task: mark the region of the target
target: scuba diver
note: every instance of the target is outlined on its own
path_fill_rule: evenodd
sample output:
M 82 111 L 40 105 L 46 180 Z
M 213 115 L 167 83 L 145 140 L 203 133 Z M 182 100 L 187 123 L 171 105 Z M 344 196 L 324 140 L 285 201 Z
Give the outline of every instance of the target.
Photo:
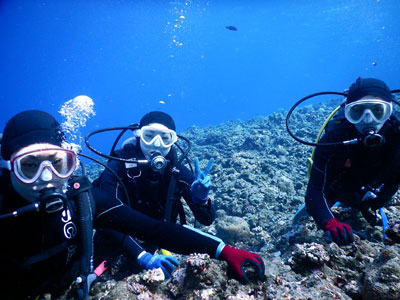
M 5 274 L 0 283 L 0 293 L 3 299 L 39 299 L 45 293 L 50 293 L 55 298 L 72 284 L 76 287 L 72 296 L 76 299 L 89 299 L 90 284 L 97 278 L 93 265 L 93 229 L 107 228 L 126 235 L 136 237 L 180 254 L 207 253 L 213 258 L 226 261 L 231 274 L 243 283 L 249 281 L 243 266 L 249 264 L 254 268 L 259 278 L 263 278 L 265 267 L 262 258 L 257 254 L 231 247 L 218 238 L 191 228 L 150 218 L 125 205 L 116 197 L 110 197 L 98 188 L 92 187 L 84 172 L 82 176 L 77 176 L 75 171 L 79 163 L 76 153 L 69 148 L 59 124 L 52 116 L 42 111 L 33 110 L 22 112 L 11 118 L 5 126 L 1 142 L 0 211 L 0 236 L 1 240 L 0 255 L 0 262 Z
M 180 224 L 186 224 L 186 219 L 182 203 L 180 199 L 183 198 L 191 210 L 196 220 L 203 225 L 209 225 L 215 220 L 215 209 L 208 195 L 211 185 L 211 180 L 209 174 L 214 159 L 210 160 L 204 171 L 200 170 L 198 159 L 195 157 L 195 175 L 186 167 L 178 162 L 177 150 L 174 145 L 178 140 L 175 123 L 172 117 L 164 112 L 152 111 L 142 116 L 134 137 L 130 138 L 124 142 L 121 149 L 111 153 L 115 156 L 127 159 L 134 158 L 139 161 L 147 161 L 152 163 L 146 164 L 133 164 L 111 159 L 107 166 L 112 170 L 122 179 L 123 185 L 127 188 L 129 200 L 125 196 L 124 192 L 115 175 L 106 168 L 99 178 L 93 183 L 108 195 L 116 195 L 126 204 L 130 203 L 132 208 L 150 217 L 175 223 L 179 216 Z M 157 248 L 150 244 L 142 243 L 130 237 L 125 237 L 110 230 L 96 231 L 95 242 L 99 241 L 99 250 L 108 254 L 104 258 L 109 264 L 117 259 L 118 251 L 112 257 L 110 249 L 116 250 L 116 245 L 121 245 L 121 250 L 128 259 L 133 270 L 139 268 L 150 269 L 160 266 L 168 278 L 177 265 L 176 259 L 169 255 L 157 255 L 153 254 Z
M 400 185 L 400 173 L 396 167 L 400 161 L 400 121 L 398 116 L 393 113 L 393 104 L 395 100 L 390 89 L 383 81 L 372 78 L 358 78 L 350 87 L 346 95 L 345 102 L 338 108 L 337 112 L 327 124 L 324 133 L 321 138 L 316 144 L 308 143 L 316 146 L 313 159 L 309 181 L 305 197 L 305 205 L 308 214 L 312 216 L 319 228 L 323 230 L 328 241 L 333 241 L 339 245 L 345 245 L 354 242 L 354 232 L 349 225 L 341 222 L 334 216 L 330 208 L 337 203 L 359 210 L 364 218 L 373 226 L 380 224 L 386 226 L 387 220 L 382 208 L 390 203 Z M 380 210 L 382 218 L 378 218 L 376 210 Z M 332 94 L 341 93 L 326 92 Z

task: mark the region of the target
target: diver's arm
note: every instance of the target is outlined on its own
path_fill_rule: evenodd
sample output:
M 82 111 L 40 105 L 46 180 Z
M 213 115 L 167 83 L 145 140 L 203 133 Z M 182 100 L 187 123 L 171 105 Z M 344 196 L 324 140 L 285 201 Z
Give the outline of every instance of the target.
M 383 207 L 389 204 L 396 194 L 400 186 L 400 134 L 397 129 L 395 135 L 390 136 L 391 140 L 394 144 L 388 151 L 385 155 L 390 158 L 385 164 L 380 172 L 377 176 L 378 187 L 380 185 L 380 189 L 378 193 L 376 193 L 377 197 L 371 204 L 371 208 L 376 209 Z
M 305 199 L 306 207 L 308 214 L 312 216 L 320 229 L 328 220 L 334 217 L 330 209 L 330 205 L 328 199 L 325 198 L 324 190 L 333 174 L 327 174 L 334 171 L 331 167 L 331 162 L 335 149 L 330 149 L 327 147 L 317 147 L 315 152 L 314 159 L 308 184 Z M 320 142 L 324 142 L 322 138 Z
M 394 163 L 393 171 L 394 172 L 390 172 L 390 174 L 386 174 L 387 176 L 386 180 L 384 180 L 382 186 L 380 190 L 377 194 L 377 198 L 375 199 L 373 204 L 371 207 L 374 209 L 378 209 L 383 207 L 389 204 L 390 202 L 395 196 L 400 187 L 400 165 L 396 167 Z M 399 160 L 396 164 L 400 164 Z
M 395 196 L 400 187 L 400 152 L 398 157 L 393 158 L 390 165 L 390 168 L 386 168 L 382 171 L 384 172 L 383 176 L 382 186 L 377 194 L 377 198 L 374 201 L 371 206 L 374 210 L 385 206 L 390 203 L 390 202 Z
M 99 178 L 96 180 L 95 185 L 99 188 L 105 193 L 113 195 L 116 195 L 117 191 L 117 188 L 119 185 L 117 178 L 106 168 L 101 174 Z M 110 168 L 117 174 L 118 174 L 121 178 L 124 173 L 125 170 L 124 163 L 114 160 L 112 160 L 106 165 Z
M 129 262 L 134 263 L 137 261 L 138 256 L 141 252 L 145 251 L 137 241 L 132 237 L 128 235 L 112 229 L 105 229 L 96 231 L 95 253 L 96 255 L 96 247 L 102 248 L 102 251 L 113 253 L 117 253 L 117 257 L 118 255 L 123 254 L 128 258 Z M 109 249 L 107 247 L 113 247 Z
M 143 240 L 163 248 L 180 254 L 201 253 L 207 253 L 214 259 L 217 255 L 217 250 L 222 242 L 186 228 L 182 226 L 157 220 L 146 216 L 128 207 L 115 198 L 111 199 L 100 190 L 96 188 L 92 190 L 95 201 L 98 215 L 96 216 L 95 225 L 104 228 L 111 228 L 118 231 Z

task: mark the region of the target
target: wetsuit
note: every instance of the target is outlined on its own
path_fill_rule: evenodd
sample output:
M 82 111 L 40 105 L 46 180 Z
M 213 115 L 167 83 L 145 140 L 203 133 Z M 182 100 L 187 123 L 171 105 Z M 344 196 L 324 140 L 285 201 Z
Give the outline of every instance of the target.
M 108 165 L 123 181 L 128 191 L 131 207 L 140 212 L 150 217 L 160 220 L 165 219 L 166 201 L 168 191 L 168 187 L 172 176 L 171 171 L 173 163 L 169 164 L 165 172 L 161 174 L 155 172 L 148 166 L 144 166 L 129 168 L 122 162 L 111 160 Z M 190 187 L 194 179 L 193 174 L 184 166 L 180 166 L 177 178 L 173 204 L 170 218 L 171 222 L 176 222 L 179 215 L 181 224 L 185 223 L 184 211 L 180 198 L 184 199 L 199 222 L 204 225 L 209 225 L 215 220 L 215 209 L 210 199 L 204 204 L 196 203 L 192 198 Z M 108 248 L 103 250 L 99 248 L 99 251 L 109 254 L 111 250 L 122 243 L 122 251 L 130 260 L 134 262 L 139 254 L 145 249 L 150 252 L 154 252 L 156 248 L 151 245 L 140 243 L 130 237 L 124 237 L 117 233 L 107 230 L 96 232 L 96 239 L 102 247 Z M 105 193 L 113 196 L 117 195 L 119 199 L 126 203 L 125 195 L 117 180 L 113 174 L 106 169 L 101 175 L 95 184 Z M 145 159 L 141 150 L 138 142 L 134 144 L 129 143 L 116 153 L 120 158 L 130 158 Z M 176 154 L 173 147 L 166 158 L 172 162 L 176 161 Z M 110 259 L 106 254 L 104 258 Z M 106 243 L 110 244 L 109 248 Z
M 399 188 L 400 180 L 400 171 L 398 167 L 400 160 L 400 140 L 399 119 L 393 115 L 384 125 L 378 133 L 384 137 L 385 141 L 381 146 L 373 147 L 367 147 L 361 142 L 354 145 L 342 145 L 316 148 L 313 164 L 305 198 L 307 211 L 314 219 L 316 223 L 320 227 L 333 217 L 330 207 L 338 201 L 348 206 L 358 208 L 368 221 L 373 221 L 370 209 L 375 210 L 384 206 L 388 203 Z M 330 121 L 320 142 L 327 143 L 347 141 L 361 136 L 357 129 L 345 119 L 341 111 L 337 117 Z M 364 194 L 369 191 L 375 191 L 377 198 L 363 201 Z
M 72 204 L 69 208 L 52 214 L 44 213 L 35 213 L 29 216 L 21 216 L 16 218 L 0 220 L 0 260 L 3 276 L 0 284 L 2 299 L 25 299 L 29 296 L 35 296 L 44 292 L 56 293 L 65 290 L 79 272 L 80 245 L 77 238 L 80 233 L 72 199 L 70 199 Z M 220 242 L 209 237 L 199 234 L 180 225 L 158 221 L 141 214 L 125 205 L 115 197 L 110 197 L 96 187 L 92 191 L 97 213 L 94 217 L 94 226 L 98 229 L 110 228 L 117 232 L 142 239 L 174 252 L 184 254 L 195 253 L 207 253 L 214 258 Z M 0 214 L 8 213 L 28 203 L 17 194 L 11 185 L 8 170 L 0 178 Z

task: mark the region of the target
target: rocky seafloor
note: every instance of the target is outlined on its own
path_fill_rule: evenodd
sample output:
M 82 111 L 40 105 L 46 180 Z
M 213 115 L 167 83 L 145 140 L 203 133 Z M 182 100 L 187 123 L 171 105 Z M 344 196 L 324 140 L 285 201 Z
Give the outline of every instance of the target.
M 231 121 L 221 125 L 202 128 L 192 127 L 180 134 L 192 141 L 191 159 L 197 157 L 204 166 L 212 156 L 215 160 L 211 173 L 213 185 L 211 195 L 217 208 L 217 218 L 213 225 L 201 229 L 216 234 L 229 244 L 259 253 L 265 261 L 266 271 L 264 280 L 245 285 L 227 277 L 226 263 L 211 259 L 207 255 L 195 254 L 188 256 L 175 255 L 181 262 L 181 267 L 173 273 L 172 279 L 165 280 L 158 270 L 144 271 L 138 274 L 124 274 L 116 268 L 106 274 L 91 287 L 91 299 L 234 299 L 348 299 L 379 300 L 400 299 L 400 202 L 397 197 L 385 210 L 390 221 L 391 228 L 384 239 L 381 227 L 372 227 L 356 212 L 347 208 L 335 208 L 334 213 L 343 221 L 351 225 L 353 229 L 362 233 L 368 238 L 362 239 L 356 236 L 353 245 L 340 247 L 333 243 L 326 243 L 322 232 L 318 231 L 311 218 L 304 217 L 296 224 L 292 224 L 292 219 L 296 211 L 303 202 L 308 179 L 306 161 L 313 148 L 295 142 L 288 134 L 285 127 L 286 112 L 281 111 L 266 117 L 258 117 L 248 121 Z M 312 142 L 324 120 L 335 106 L 329 103 L 301 108 L 292 118 L 291 126 L 299 137 Z M 193 218 L 188 210 L 188 223 L 193 225 Z M 92 169 L 90 174 L 95 175 L 97 170 Z

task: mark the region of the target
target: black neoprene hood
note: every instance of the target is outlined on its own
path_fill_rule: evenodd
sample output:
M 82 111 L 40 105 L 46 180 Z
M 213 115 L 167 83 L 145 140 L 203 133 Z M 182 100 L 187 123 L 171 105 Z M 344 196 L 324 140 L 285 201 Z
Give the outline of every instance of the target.
M 17 114 L 8 121 L 4 129 L 1 144 L 1 154 L 4 159 L 8 160 L 13 153 L 23 147 L 37 143 L 49 143 L 58 146 L 62 146 L 62 142 L 64 141 L 64 135 L 57 120 L 49 114 L 45 112 L 37 110 L 29 110 Z
M 172 117 L 169 115 L 163 112 L 159 111 L 153 111 L 144 115 L 140 121 L 140 128 L 144 126 L 148 125 L 152 123 L 158 123 L 163 125 L 172 130 L 176 131 L 175 123 Z
M 358 100 L 366 96 L 375 96 L 379 97 L 388 102 L 392 102 L 392 96 L 391 91 L 387 85 L 382 81 L 378 79 L 372 78 L 363 78 L 359 77 L 350 87 L 348 93 L 346 102 L 347 104 Z

